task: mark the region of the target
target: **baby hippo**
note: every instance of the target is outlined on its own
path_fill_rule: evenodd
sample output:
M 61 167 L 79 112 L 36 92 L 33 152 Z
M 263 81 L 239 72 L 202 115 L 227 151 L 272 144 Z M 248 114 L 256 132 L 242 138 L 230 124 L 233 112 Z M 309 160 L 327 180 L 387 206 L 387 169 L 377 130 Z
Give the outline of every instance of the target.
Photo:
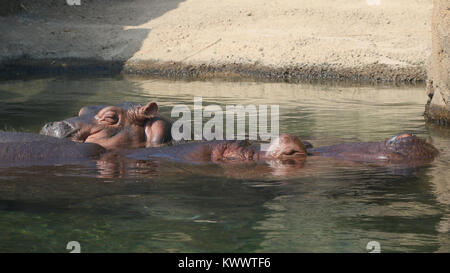
M 304 145 L 297 136 L 289 134 L 282 134 L 271 142 L 267 151 L 262 151 L 259 144 L 251 144 L 247 141 L 230 141 L 224 140 L 199 142 L 147 149 L 139 149 L 128 152 L 126 156 L 133 159 L 139 160 L 143 160 L 154 157 L 158 157 L 167 158 L 171 160 L 182 161 L 188 163 L 215 162 L 215 163 L 224 162 L 262 161 L 266 161 L 278 159 L 283 160 L 303 161 L 306 157 L 306 149 Z

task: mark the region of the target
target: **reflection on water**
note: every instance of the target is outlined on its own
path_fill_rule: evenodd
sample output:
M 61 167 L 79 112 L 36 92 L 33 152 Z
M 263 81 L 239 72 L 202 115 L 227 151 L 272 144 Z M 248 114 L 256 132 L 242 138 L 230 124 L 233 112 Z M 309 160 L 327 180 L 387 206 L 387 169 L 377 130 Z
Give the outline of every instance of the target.
M 280 131 L 293 133 L 317 146 L 353 141 L 378 141 L 403 131 L 411 131 L 430 141 L 443 152 L 431 165 L 413 169 L 395 169 L 365 164 L 350 165 L 328 160 L 307 160 L 302 167 L 276 162 L 257 164 L 195 165 L 159 160 L 143 161 L 105 158 L 82 165 L 0 169 L 0 252 L 66 252 L 65 245 L 70 241 L 79 241 L 84 252 L 359 252 L 366 252 L 366 244 L 373 239 L 381 243 L 381 251 L 433 252 L 450 250 L 450 182 L 447 174 L 450 164 L 450 130 L 424 125 L 422 114 L 426 96 L 421 88 L 318 85 L 304 85 L 276 83 L 232 82 L 194 82 L 113 78 L 77 79 L 51 78 L 0 82 L 0 128 L 15 131 L 37 132 L 45 122 L 62 119 L 75 115 L 82 106 L 97 104 L 114 104 L 125 101 L 147 102 L 151 100 L 158 101 L 162 115 L 170 116 L 171 107 L 176 104 L 186 104 L 192 107 L 194 96 L 203 96 L 203 106 L 210 104 L 280 104 Z

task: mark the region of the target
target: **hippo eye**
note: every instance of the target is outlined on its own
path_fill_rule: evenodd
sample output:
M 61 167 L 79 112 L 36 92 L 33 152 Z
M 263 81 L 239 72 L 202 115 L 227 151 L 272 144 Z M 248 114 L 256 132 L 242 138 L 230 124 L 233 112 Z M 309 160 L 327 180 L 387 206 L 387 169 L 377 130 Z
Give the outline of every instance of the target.
M 107 112 L 102 116 L 98 119 L 100 123 L 102 123 L 110 125 L 116 124 L 119 120 L 119 118 L 116 112 L 108 111 L 110 112 Z
M 292 150 L 286 152 L 283 154 L 288 155 L 293 155 L 298 151 Z

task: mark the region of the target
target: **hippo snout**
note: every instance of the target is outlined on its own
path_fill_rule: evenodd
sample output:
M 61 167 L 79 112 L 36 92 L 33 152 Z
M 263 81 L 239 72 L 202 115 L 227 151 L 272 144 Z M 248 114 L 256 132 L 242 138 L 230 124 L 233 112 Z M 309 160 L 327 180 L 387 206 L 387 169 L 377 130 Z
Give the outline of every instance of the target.
M 70 137 L 73 133 L 77 131 L 77 130 L 71 123 L 64 121 L 58 121 L 56 122 L 51 122 L 44 125 L 40 132 L 40 134 L 60 138 L 65 138 Z

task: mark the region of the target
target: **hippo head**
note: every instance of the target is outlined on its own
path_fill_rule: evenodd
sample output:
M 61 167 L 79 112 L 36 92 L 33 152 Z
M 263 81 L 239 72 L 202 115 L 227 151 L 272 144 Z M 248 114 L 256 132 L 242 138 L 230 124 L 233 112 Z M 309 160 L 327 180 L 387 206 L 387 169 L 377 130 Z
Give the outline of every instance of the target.
M 430 161 L 439 155 L 439 151 L 431 144 L 420 138 L 410 133 L 405 133 L 401 134 L 398 134 L 387 140 L 386 140 L 384 144 L 388 151 L 390 151 L 392 155 L 391 161 L 404 161 L 406 162 L 411 160 L 418 161 Z
M 297 136 L 290 134 L 285 133 L 276 138 L 272 140 L 266 152 L 265 157 L 269 158 L 280 159 L 284 160 L 285 159 L 304 159 L 307 154 L 305 146 L 302 142 Z
M 149 147 L 158 145 L 171 140 L 171 123 L 158 115 L 158 105 L 154 102 L 150 102 L 144 106 L 132 103 L 125 103 L 114 106 L 89 106 L 81 108 L 77 117 L 73 117 L 62 121 L 48 123 L 41 129 L 41 134 L 61 138 L 67 138 L 77 142 L 94 143 L 98 144 L 107 149 L 124 148 Z

